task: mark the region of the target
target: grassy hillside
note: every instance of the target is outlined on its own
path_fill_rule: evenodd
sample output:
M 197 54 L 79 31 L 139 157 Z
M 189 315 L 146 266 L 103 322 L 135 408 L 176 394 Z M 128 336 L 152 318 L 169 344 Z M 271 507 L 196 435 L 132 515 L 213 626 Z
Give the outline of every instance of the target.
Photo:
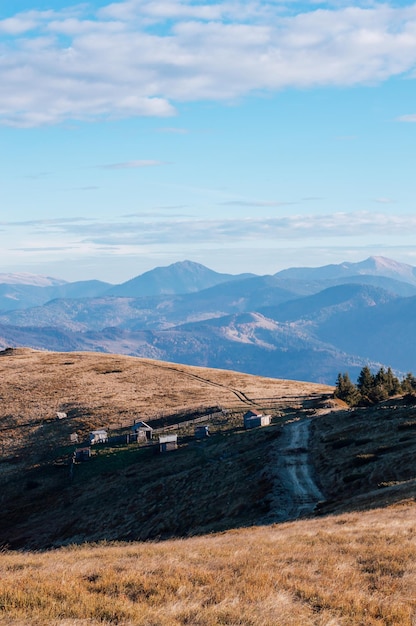
M 2 482 L 0 522 L 0 622 L 12 626 L 91 626 L 98 624 L 158 626 L 414 626 L 416 618 L 416 406 L 400 398 L 375 408 L 351 410 L 329 401 L 330 388 L 306 383 L 297 383 L 119 356 L 76 353 L 60 354 L 18 349 L 0 354 L 0 477 Z M 314 517 L 281 524 L 266 523 L 279 478 L 269 469 L 276 458 L 285 421 L 312 418 L 309 447 L 316 478 L 325 496 Z M 98 426 L 124 433 L 135 419 L 142 419 L 166 431 L 172 424 L 181 423 L 179 450 L 156 456 L 150 446 L 119 444 L 96 447 L 90 462 L 76 465 L 71 480 L 68 462 L 74 446 L 68 442 L 70 433 L 78 432 L 81 439 Z M 272 414 L 271 426 L 246 432 L 242 427 L 242 416 L 249 407 Z M 205 411 L 211 427 L 211 438 L 198 442 L 193 438 L 193 426 L 183 422 Z M 56 420 L 56 411 L 66 411 L 68 418 Z
M 0 622 L 18 626 L 91 626 L 97 624 L 111 624 L 143 626 L 190 626 L 413 626 L 416 613 L 416 554 L 415 531 L 416 507 L 414 503 L 404 503 L 388 509 L 287 523 L 280 525 L 237 530 L 215 535 L 155 543 L 109 544 L 65 548 L 45 553 L 5 552 L 0 557 Z
M 321 513 L 363 509 L 399 501 L 405 498 L 416 498 L 416 404 L 412 398 L 393 398 L 373 407 L 337 411 L 320 417 L 313 424 L 311 443 L 311 458 L 322 489 L 327 499 L 321 508 Z
M 126 357 L 81 353 L 61 354 L 18 349 L 1 353 L 0 362 L 1 391 L 0 428 L 2 459 L 0 467 L 3 489 L 0 517 L 0 543 L 16 548 L 42 548 L 107 539 L 143 539 L 182 536 L 254 524 L 267 512 L 272 483 L 266 468 L 283 422 L 291 417 L 309 412 L 312 405 L 321 403 L 332 389 L 326 386 L 254 377 L 234 372 L 191 367 Z M 178 429 L 180 446 L 174 454 L 154 455 L 154 447 L 122 444 L 94 447 L 91 461 L 71 468 L 69 460 L 75 446 L 70 443 L 70 434 L 76 432 L 81 442 L 93 429 L 105 428 L 116 434 L 128 433 L 134 421 L 140 419 L 162 429 L 205 412 L 212 436 L 203 442 L 194 441 L 192 425 Z M 250 408 L 273 414 L 270 428 L 244 431 L 242 415 Z M 56 420 L 56 411 L 67 413 L 67 419 Z

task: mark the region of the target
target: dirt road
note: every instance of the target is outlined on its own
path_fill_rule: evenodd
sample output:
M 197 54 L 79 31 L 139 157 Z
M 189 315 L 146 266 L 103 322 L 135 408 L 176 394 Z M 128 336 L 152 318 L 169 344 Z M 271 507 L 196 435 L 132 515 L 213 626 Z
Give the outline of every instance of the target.
M 267 522 L 281 522 L 296 519 L 313 511 L 317 503 L 325 499 L 322 493 L 317 486 L 311 474 L 311 467 L 308 456 L 308 448 L 310 419 L 306 418 L 287 423 L 284 427 L 283 432 L 272 454 L 272 459 L 269 468 L 274 487 L 270 512 L 267 516 Z

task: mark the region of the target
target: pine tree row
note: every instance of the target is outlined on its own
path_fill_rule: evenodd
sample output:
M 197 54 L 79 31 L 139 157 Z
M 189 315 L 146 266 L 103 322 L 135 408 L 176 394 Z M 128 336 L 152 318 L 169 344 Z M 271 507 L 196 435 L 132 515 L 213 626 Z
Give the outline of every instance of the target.
M 335 397 L 345 401 L 349 406 L 369 406 L 377 403 L 399 394 L 412 394 L 416 393 L 416 378 L 412 373 L 408 373 L 401 381 L 394 375 L 390 367 L 386 371 L 383 367 L 374 375 L 367 365 L 361 371 L 355 385 L 350 379 L 348 373 L 338 374 L 334 395 Z

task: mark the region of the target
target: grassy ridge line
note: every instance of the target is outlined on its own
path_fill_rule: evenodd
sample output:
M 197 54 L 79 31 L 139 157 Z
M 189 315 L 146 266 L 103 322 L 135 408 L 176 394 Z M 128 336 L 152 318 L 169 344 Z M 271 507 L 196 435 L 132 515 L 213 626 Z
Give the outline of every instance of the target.
M 0 621 L 9 625 L 54 626 L 109 624 L 144 626 L 220 626 L 326 626 L 333 624 L 339 626 L 413 626 L 416 615 L 416 503 L 407 502 L 387 509 L 255 528 L 230 531 L 222 534 L 157 543 L 101 544 L 70 547 L 44 553 L 3 553 L 0 557 Z
M 278 404 L 283 396 L 294 398 L 312 393 L 331 393 L 332 388 L 328 386 L 258 377 L 225 370 L 217 370 L 172 364 L 125 356 L 90 353 L 64 353 L 44 352 L 25 349 L 18 349 L 1 354 L 0 359 L 0 428 L 9 430 L 0 432 L 0 451 L 5 455 L 9 449 L 30 448 L 41 438 L 40 424 L 55 417 L 57 411 L 66 411 L 70 417 L 51 429 L 50 436 L 68 438 L 71 431 L 78 431 L 82 437 L 98 427 L 108 428 L 116 422 L 131 423 L 138 419 L 151 420 L 167 413 L 175 413 L 194 407 L 219 405 L 231 409 L 246 409 L 248 401 L 256 404 L 258 398 L 268 398 L 266 405 Z M 24 429 L 29 422 L 32 426 Z
M 10 430 L 0 432 L 2 459 L 0 470 L 3 488 L 0 516 L 0 542 L 16 549 L 39 549 L 106 539 L 144 540 L 218 531 L 256 523 L 264 514 L 272 484 L 265 472 L 270 452 L 279 437 L 280 407 L 294 404 L 302 410 L 302 403 L 319 402 L 319 392 L 330 393 L 331 387 L 257 377 L 230 371 L 191 367 L 128 357 L 90 353 L 49 353 L 18 349 L 0 357 L 0 425 Z M 121 445 L 94 447 L 91 463 L 77 465 L 71 479 L 64 461 L 75 447 L 68 444 L 70 432 L 78 432 L 80 442 L 95 428 L 104 427 L 111 431 L 113 425 L 132 425 L 137 417 L 157 426 L 179 422 L 192 408 L 223 406 L 227 414 L 211 420 L 211 437 L 205 442 L 195 443 L 191 426 L 181 428 L 180 449 L 172 456 L 155 456 L 150 449 Z M 256 402 L 256 408 L 275 407 L 272 427 L 244 433 L 242 416 L 250 404 Z M 66 411 L 68 419 L 54 420 L 56 410 Z

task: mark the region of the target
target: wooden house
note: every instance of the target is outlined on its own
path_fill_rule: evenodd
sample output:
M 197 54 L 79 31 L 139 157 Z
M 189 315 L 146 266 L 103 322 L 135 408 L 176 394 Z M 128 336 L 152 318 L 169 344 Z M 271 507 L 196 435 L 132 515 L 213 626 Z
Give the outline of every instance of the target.
M 153 428 L 144 422 L 140 421 L 133 424 L 132 430 L 133 434 L 137 436 L 137 441 L 150 441 L 153 437 Z
M 199 440 L 204 438 L 209 437 L 210 433 L 209 432 L 209 425 L 198 425 L 200 426 L 196 426 L 194 430 L 194 434 L 195 438 Z
M 250 410 L 245 413 L 243 417 L 244 421 L 244 428 L 249 429 L 269 425 L 271 420 L 271 415 L 265 415 L 255 410 Z
M 176 450 L 178 446 L 177 439 L 178 435 L 164 435 L 159 437 L 159 452 L 166 452 L 174 450 Z
M 79 448 L 75 450 L 75 459 L 74 457 L 75 462 L 82 462 L 90 460 L 91 456 L 91 448 L 89 447 L 82 447 L 84 448 Z
M 106 430 L 102 429 L 97 429 L 99 430 L 92 431 L 89 436 L 89 441 L 90 445 L 93 445 L 99 443 L 107 443 L 108 439 L 108 434 Z

